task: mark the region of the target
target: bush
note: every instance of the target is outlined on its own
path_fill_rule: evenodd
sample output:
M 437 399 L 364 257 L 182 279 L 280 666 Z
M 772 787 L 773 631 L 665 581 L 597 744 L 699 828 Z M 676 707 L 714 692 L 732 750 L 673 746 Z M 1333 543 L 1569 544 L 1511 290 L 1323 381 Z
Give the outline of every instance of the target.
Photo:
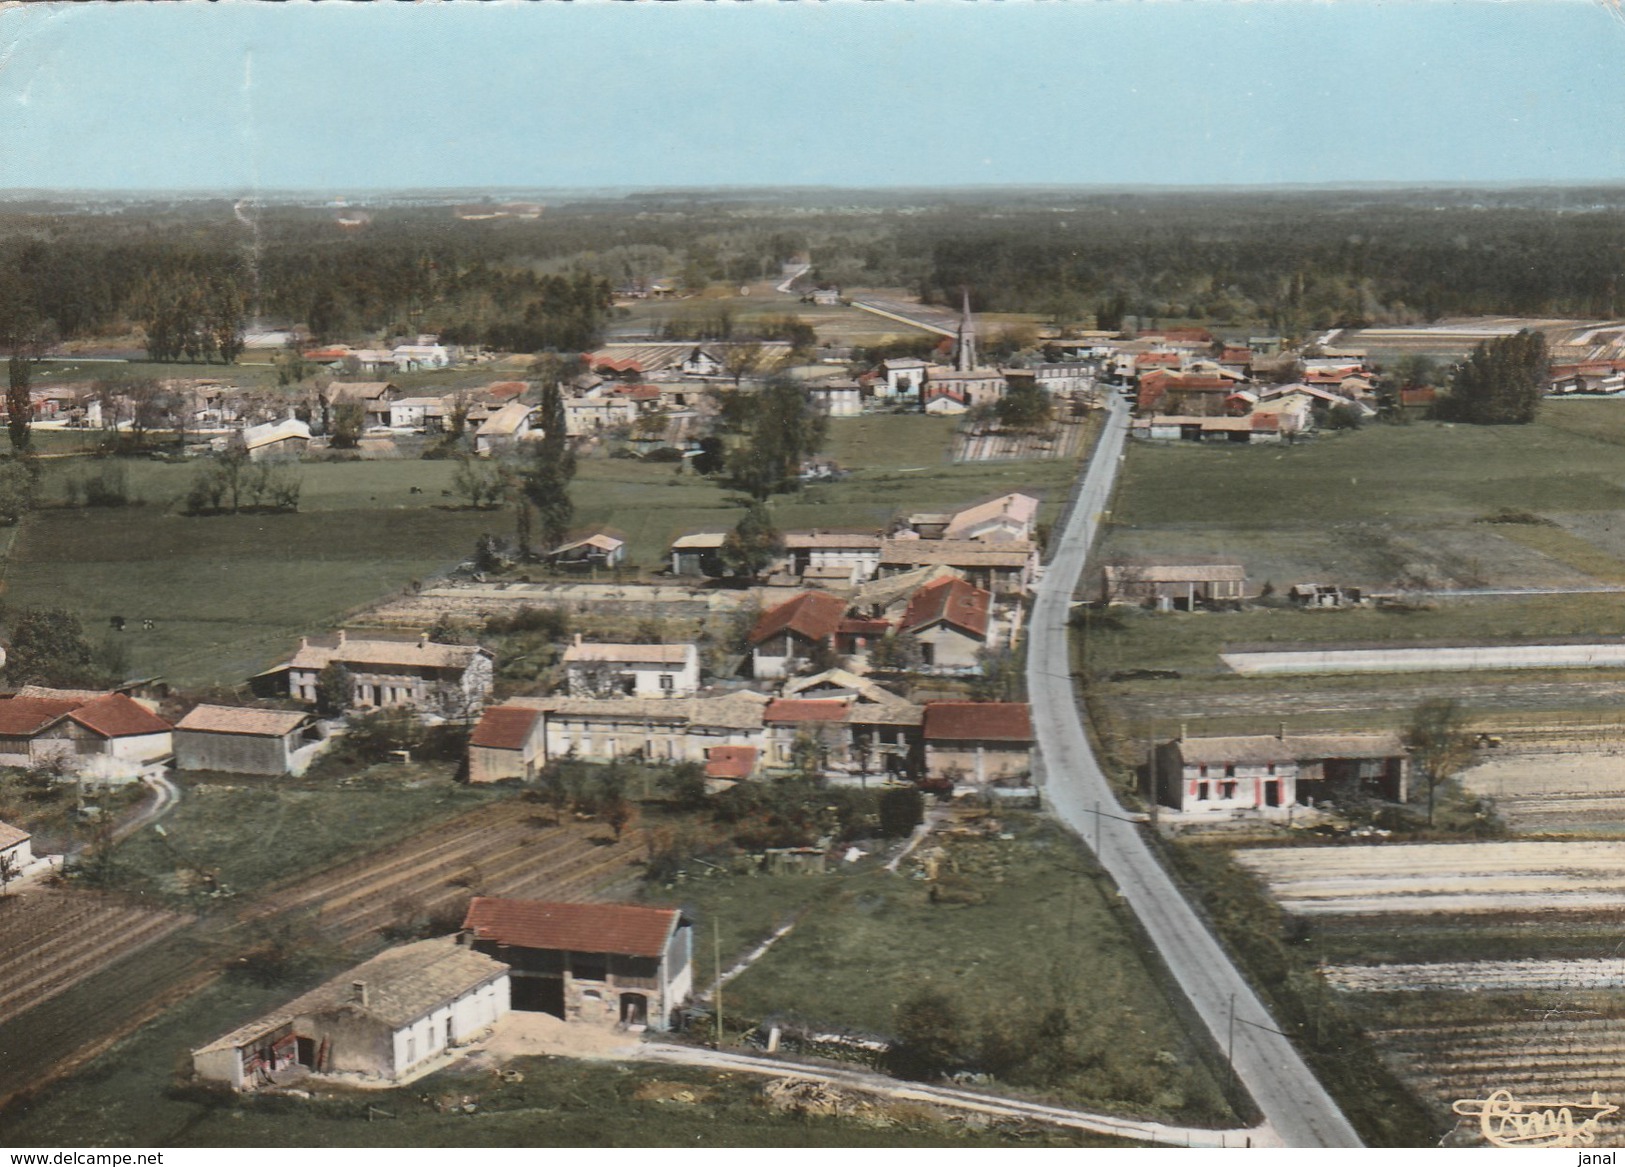
M 563 640 L 569 633 L 569 623 L 567 615 L 556 608 L 540 607 L 525 605 L 508 615 L 493 615 L 486 618 L 485 629 L 489 635 L 509 635 L 523 633 L 541 633 L 551 640 Z
M 887 789 L 880 795 L 879 804 L 880 831 L 883 836 L 893 838 L 908 836 L 924 819 L 924 796 L 920 790 L 913 788 Z

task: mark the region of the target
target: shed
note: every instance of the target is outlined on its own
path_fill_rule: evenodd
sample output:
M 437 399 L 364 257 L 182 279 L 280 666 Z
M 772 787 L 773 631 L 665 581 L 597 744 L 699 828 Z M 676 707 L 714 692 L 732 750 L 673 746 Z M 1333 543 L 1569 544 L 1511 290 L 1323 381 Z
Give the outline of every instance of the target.
M 182 770 L 205 770 L 277 776 L 290 773 L 302 773 L 324 739 L 314 717 L 307 712 L 254 708 L 241 708 L 206 704 L 197 706 L 176 724 L 174 734 L 175 765 Z

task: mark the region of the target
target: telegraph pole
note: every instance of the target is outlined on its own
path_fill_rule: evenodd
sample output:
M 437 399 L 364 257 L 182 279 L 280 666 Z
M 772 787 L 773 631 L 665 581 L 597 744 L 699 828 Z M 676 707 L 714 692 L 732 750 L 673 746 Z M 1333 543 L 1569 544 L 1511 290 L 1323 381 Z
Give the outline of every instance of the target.
M 720 931 L 717 920 L 712 920 L 714 948 L 714 960 L 716 972 L 716 981 L 714 998 L 716 1017 L 716 1048 L 720 1050 L 723 1044 L 723 990 L 722 971 L 720 961 Z

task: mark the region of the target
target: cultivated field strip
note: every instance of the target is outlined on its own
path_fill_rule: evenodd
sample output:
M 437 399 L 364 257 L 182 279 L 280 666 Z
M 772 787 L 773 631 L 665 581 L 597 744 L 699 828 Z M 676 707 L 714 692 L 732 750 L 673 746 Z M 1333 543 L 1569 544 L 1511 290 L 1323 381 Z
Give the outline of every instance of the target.
M 1238 861 L 1265 879 L 1275 900 L 1287 911 L 1303 915 L 1519 911 L 1574 911 L 1625 907 L 1625 841 L 1589 841 L 1581 842 L 1505 842 L 1474 844 L 1408 844 L 1337 848 L 1261 848 L 1237 852 Z
M 1625 1095 L 1625 1019 L 1557 1018 L 1546 1020 L 1375 1032 L 1371 1034 L 1387 1064 L 1442 1110 L 1458 1099 L 1481 1099 L 1502 1088 L 1521 1102 L 1586 1102 L 1594 1091 L 1617 1104 Z M 1610 1120 L 1599 1129 L 1598 1146 L 1625 1145 L 1625 1126 Z
M 108 964 L 167 935 L 188 922 L 185 917 L 175 913 L 131 906 L 113 898 L 89 892 L 66 892 L 42 888 L 7 898 L 0 920 L 7 942 L 5 955 L 0 955 L 0 1024 L 61 993 Z
M 1413 992 L 1443 990 L 1468 991 L 1585 991 L 1625 988 L 1625 958 L 1598 959 L 1489 961 L 1327 966 L 1321 970 L 1327 983 L 1340 990 L 1363 992 Z
M 456 915 L 472 894 L 521 895 L 577 902 L 601 897 L 631 881 L 631 861 L 641 850 L 641 832 L 630 831 L 617 843 L 602 824 L 568 822 L 556 826 L 539 806 L 507 799 L 437 825 L 370 855 L 280 889 L 234 914 L 203 921 L 122 958 L 85 959 L 86 974 L 43 1003 L 0 1022 L 0 1102 L 73 1071 L 122 1038 L 214 980 L 252 940 L 253 925 L 285 919 L 313 921 L 326 938 L 364 952 L 385 929 Z

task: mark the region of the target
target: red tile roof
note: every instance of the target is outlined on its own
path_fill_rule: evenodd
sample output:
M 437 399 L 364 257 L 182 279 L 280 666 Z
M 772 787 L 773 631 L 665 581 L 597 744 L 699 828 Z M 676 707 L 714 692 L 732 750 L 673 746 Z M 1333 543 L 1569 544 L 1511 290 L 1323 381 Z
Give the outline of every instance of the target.
M 172 725 L 123 693 L 114 693 L 97 699 L 79 707 L 70 714 L 71 719 L 100 736 L 108 738 L 166 733 L 172 729 Z
M 487 708 L 483 713 L 469 741 L 471 747 L 515 750 L 522 749 L 541 713 L 537 710 L 500 705 Z
M 755 747 L 739 746 L 716 746 L 709 751 L 705 771 L 707 778 L 744 779 L 749 778 L 755 769 L 758 751 Z
M 578 904 L 475 896 L 470 904 L 462 927 L 477 939 L 526 948 L 658 958 L 663 955 L 669 938 L 682 920 L 681 911 L 615 904 Z
M 775 699 L 764 708 L 762 716 L 764 723 L 791 723 L 817 721 L 840 721 L 845 719 L 848 709 L 846 700 L 820 699 Z
M 0 736 L 29 736 L 81 706 L 82 701 L 42 698 L 12 697 L 0 701 Z
M 923 735 L 926 741 L 967 741 L 974 740 L 1030 743 L 1034 740 L 1029 706 L 1024 703 L 963 702 L 935 702 L 926 704 Z
M 815 642 L 825 642 L 836 632 L 848 606 L 844 600 L 825 592 L 806 592 L 764 613 L 749 637 L 751 645 L 759 644 L 782 632 L 791 631 L 805 639 Z
M 913 593 L 900 625 L 904 631 L 913 632 L 937 622 L 947 623 L 979 639 L 987 638 L 992 594 L 961 579 L 951 579 L 935 581 Z

